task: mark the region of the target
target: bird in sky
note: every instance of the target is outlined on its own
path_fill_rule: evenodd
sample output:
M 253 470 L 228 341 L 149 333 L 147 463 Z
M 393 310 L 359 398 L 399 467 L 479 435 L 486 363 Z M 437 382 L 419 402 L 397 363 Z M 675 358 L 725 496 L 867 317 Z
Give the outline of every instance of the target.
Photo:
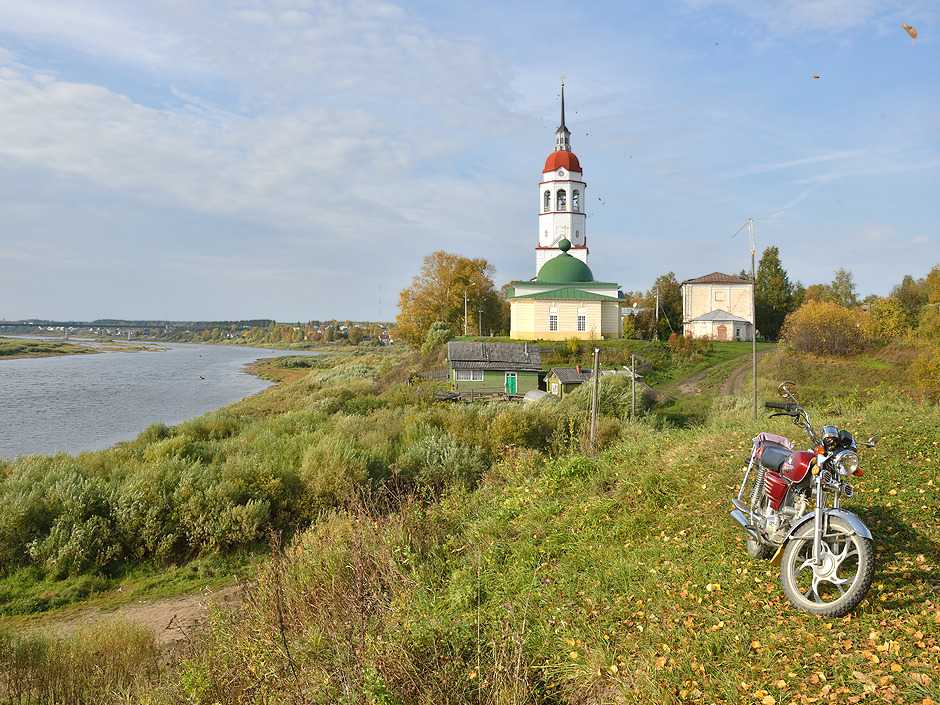
M 917 39 L 918 35 L 917 29 L 911 25 L 907 23 L 902 23 L 901 26 L 910 37 L 911 37 L 912 41 Z
M 819 74 L 813 74 L 812 77 L 815 80 L 819 80 L 821 77 L 821 75 Z

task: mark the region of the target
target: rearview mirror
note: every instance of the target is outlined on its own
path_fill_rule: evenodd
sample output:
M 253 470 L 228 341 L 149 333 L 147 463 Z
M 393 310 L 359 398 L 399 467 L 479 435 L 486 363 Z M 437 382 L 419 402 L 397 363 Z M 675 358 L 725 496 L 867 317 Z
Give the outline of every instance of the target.
M 793 392 L 793 388 L 795 387 L 795 382 L 791 381 L 784 381 L 779 385 L 778 390 L 779 395 L 784 398 L 788 398 L 792 396 Z
M 864 445 L 869 448 L 875 448 L 880 436 L 874 435 L 867 440 Z

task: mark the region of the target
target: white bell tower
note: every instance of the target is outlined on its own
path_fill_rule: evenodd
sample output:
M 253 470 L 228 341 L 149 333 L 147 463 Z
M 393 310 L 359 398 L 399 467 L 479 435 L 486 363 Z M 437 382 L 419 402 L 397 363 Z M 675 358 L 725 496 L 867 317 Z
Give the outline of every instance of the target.
M 568 253 L 586 263 L 589 253 L 586 237 L 586 183 L 582 179 L 582 171 L 578 158 L 570 149 L 570 133 L 565 123 L 564 81 L 561 85 L 561 122 L 555 133 L 555 149 L 546 159 L 539 187 L 539 230 L 536 251 L 536 275 L 545 262 L 561 254 L 558 243 L 565 238 L 572 244 Z

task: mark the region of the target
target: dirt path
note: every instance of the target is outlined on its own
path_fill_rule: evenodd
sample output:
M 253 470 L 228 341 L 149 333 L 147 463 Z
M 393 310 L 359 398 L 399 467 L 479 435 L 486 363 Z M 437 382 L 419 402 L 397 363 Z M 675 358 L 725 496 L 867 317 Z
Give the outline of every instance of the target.
M 719 394 L 724 395 L 738 395 L 744 392 L 746 386 L 750 378 L 752 367 L 752 362 L 749 358 L 747 361 L 735 368 L 729 376 L 722 384 L 719 390 Z M 761 357 L 765 355 L 768 351 L 762 351 L 757 353 L 758 365 Z
M 243 586 L 235 585 L 195 594 L 179 596 L 152 601 L 129 604 L 110 609 L 94 607 L 82 608 L 68 614 L 51 618 L 36 625 L 37 630 L 56 635 L 65 635 L 98 623 L 121 620 L 144 627 L 152 631 L 160 647 L 169 647 L 185 639 L 206 620 L 210 606 L 235 606 L 241 601 Z

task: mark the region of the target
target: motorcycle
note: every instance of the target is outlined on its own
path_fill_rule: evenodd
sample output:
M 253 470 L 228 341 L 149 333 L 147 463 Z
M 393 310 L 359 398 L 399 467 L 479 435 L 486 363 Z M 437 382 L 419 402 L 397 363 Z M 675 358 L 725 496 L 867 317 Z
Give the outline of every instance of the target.
M 849 431 L 826 425 L 817 433 L 808 414 L 794 394 L 794 382 L 784 382 L 778 389 L 785 402 L 765 402 L 765 408 L 775 411 L 770 417 L 787 416 L 804 429 L 812 444 L 811 450 L 795 450 L 795 444 L 785 437 L 765 432 L 757 436 L 736 498 L 732 499 L 731 517 L 747 532 L 746 549 L 751 558 L 771 559 L 776 566 L 779 562 L 782 588 L 791 605 L 802 611 L 828 617 L 842 616 L 853 610 L 865 596 L 873 580 L 874 558 L 871 533 L 859 516 L 841 508 L 841 499 L 853 497 L 853 488 L 847 479 L 862 476 L 856 440 Z M 863 445 L 874 449 L 877 439 L 873 436 Z

